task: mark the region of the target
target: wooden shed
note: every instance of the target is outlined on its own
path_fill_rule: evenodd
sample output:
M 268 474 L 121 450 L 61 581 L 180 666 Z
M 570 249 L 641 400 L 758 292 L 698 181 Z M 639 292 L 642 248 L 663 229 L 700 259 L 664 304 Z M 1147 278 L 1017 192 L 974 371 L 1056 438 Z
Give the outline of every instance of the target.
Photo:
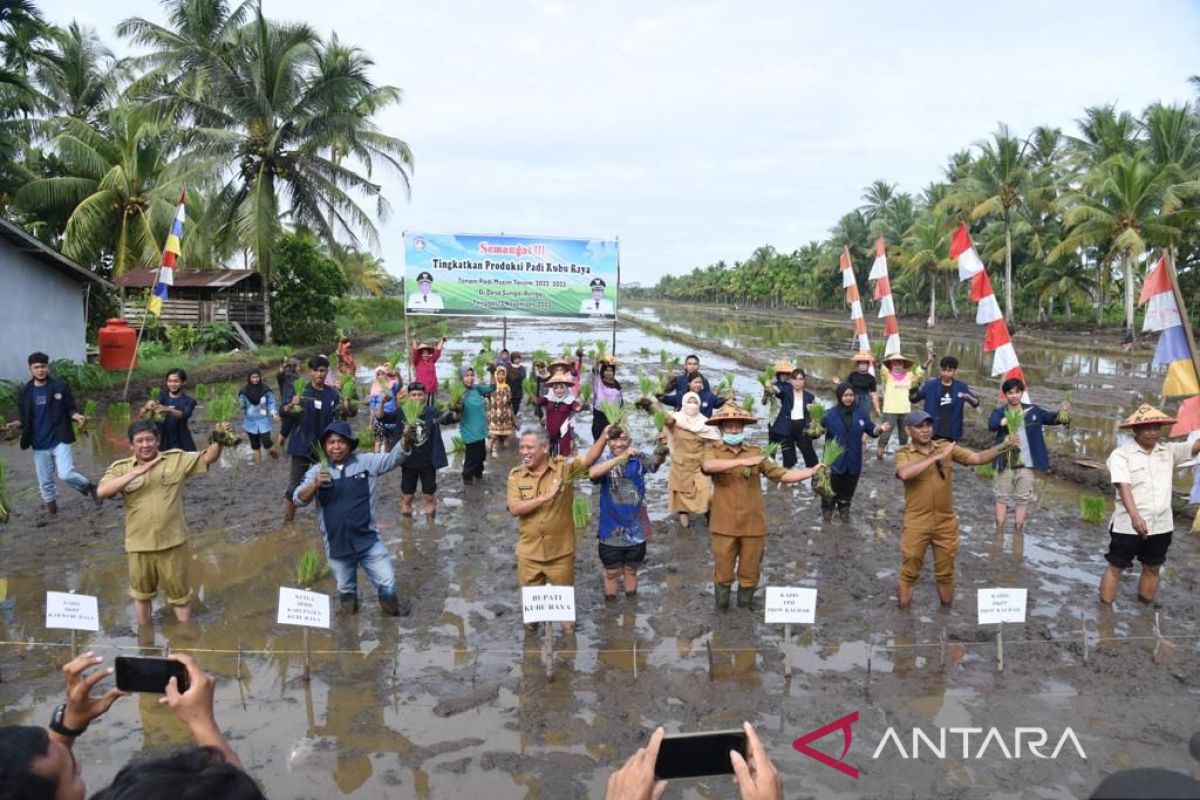
M 177 268 L 160 319 L 162 323 L 195 325 L 212 322 L 238 323 L 253 340 L 260 343 L 264 340 L 268 309 L 263 300 L 263 279 L 257 271 L 236 269 L 209 270 Z M 139 324 L 146 311 L 146 293 L 142 291 L 131 294 L 126 290 L 149 290 L 153 287 L 158 273 L 156 269 L 128 271 L 114 280 L 122 293 L 122 316 L 132 324 Z

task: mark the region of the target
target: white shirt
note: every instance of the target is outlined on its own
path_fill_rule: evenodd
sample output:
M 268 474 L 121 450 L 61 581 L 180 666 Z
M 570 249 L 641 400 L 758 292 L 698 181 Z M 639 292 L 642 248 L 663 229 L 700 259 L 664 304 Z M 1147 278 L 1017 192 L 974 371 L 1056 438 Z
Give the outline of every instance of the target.
M 444 310 L 444 304 L 440 294 L 431 291 L 427 296 L 418 292 L 409 295 L 407 305 L 408 309 L 416 311 L 425 310 Z
M 1114 450 L 1107 459 L 1112 484 L 1129 484 L 1136 508 L 1146 523 L 1149 535 L 1165 534 L 1173 531 L 1174 523 L 1172 510 L 1173 472 L 1178 464 L 1191 457 L 1191 445 L 1187 443 L 1158 443 L 1148 454 L 1135 441 Z M 1118 491 L 1112 521 L 1112 532 L 1131 534 L 1136 533 Z
M 613 302 L 607 299 L 595 300 L 589 298 L 581 301 L 580 313 L 592 315 L 614 315 Z

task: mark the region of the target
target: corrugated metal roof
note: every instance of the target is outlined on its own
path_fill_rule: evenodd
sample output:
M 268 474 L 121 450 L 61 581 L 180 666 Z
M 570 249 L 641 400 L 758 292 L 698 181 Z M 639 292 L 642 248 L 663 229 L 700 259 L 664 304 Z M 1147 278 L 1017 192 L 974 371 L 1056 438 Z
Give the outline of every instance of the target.
M 39 240 L 14 223 L 0 218 L 0 237 L 8 241 L 17 250 L 32 256 L 45 263 L 57 268 L 78 280 L 88 280 L 98 283 L 105 289 L 112 290 L 116 288 L 112 283 L 73 261 Z
M 218 289 L 233 286 L 257 274 L 252 270 L 207 270 L 182 268 L 174 271 L 174 287 L 213 288 Z M 155 283 L 158 270 L 154 269 L 128 271 L 114 280 L 120 288 L 149 288 Z

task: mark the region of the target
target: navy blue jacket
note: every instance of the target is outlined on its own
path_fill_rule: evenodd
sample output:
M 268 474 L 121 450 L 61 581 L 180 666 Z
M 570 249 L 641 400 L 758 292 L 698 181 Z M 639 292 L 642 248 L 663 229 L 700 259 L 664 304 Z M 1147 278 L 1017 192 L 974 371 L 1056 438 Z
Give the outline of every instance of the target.
M 790 381 L 782 381 L 776 380 L 773 385 L 778 392 L 777 396 L 780 403 L 780 409 L 779 413 L 769 428 L 770 433 L 783 436 L 790 436 L 792 428 L 791 415 L 795 400 L 794 391 Z M 805 410 L 816 400 L 813 394 L 805 389 L 802 400 Z M 802 422 L 802 430 L 807 430 L 811 419 L 806 412 Z
M 1048 454 L 1044 440 L 1042 426 L 1064 424 L 1058 420 L 1057 412 L 1052 413 L 1037 405 L 1023 403 L 1022 406 L 1027 409 L 1024 428 L 1028 439 L 1030 453 L 1033 461 L 1033 465 L 1026 465 L 1040 471 L 1048 471 L 1050 467 Z M 996 443 L 1002 442 L 1009 432 L 1006 427 L 1000 424 L 1004 417 L 1005 403 L 994 409 L 989 420 L 988 429 L 996 432 Z M 1007 469 L 1008 455 L 1003 454 L 994 461 L 995 470 Z
M 965 400 L 959 397 L 959 393 L 965 393 L 975 396 L 966 383 L 956 379 L 951 385 L 950 390 L 951 402 L 949 412 L 951 416 L 949 432 L 950 438 L 956 441 L 962 438 Z M 940 378 L 931 378 L 924 383 L 911 399 L 915 401 L 924 400 L 924 410 L 934 419 L 934 431 L 936 436 L 939 429 L 940 414 L 941 382 Z
M 335 418 L 341 401 L 340 392 L 327 385 L 319 394 L 310 383 L 305 390 L 301 406 L 301 411 L 287 440 L 287 451 L 289 455 L 316 461 L 313 449 L 318 446 L 319 436 Z
M 46 412 L 53 432 L 59 443 L 70 444 L 76 441 L 71 417 L 78 411 L 70 389 L 67 383 L 51 376 L 47 382 L 48 395 Z M 22 428 L 20 442 L 20 449 L 28 449 L 33 445 L 34 427 L 34 413 L 33 382 L 31 378 L 21 389 L 18 396 L 18 412 Z
M 862 470 L 862 436 L 864 432 L 873 437 L 878 436 L 874 423 L 855 406 L 852 413 L 848 428 L 843 419 L 842 407 L 839 405 L 825 410 L 822 423 L 826 430 L 826 443 L 835 439 L 845 448 L 845 452 L 831 465 L 831 472 L 835 474 L 848 475 L 860 475 Z
M 421 415 L 422 420 L 428 433 L 428 438 L 424 443 L 413 448 L 402 466 L 406 469 L 422 469 L 427 468 L 442 469 L 449 465 L 439 423 L 443 416 L 436 408 L 426 405 Z M 401 408 L 393 412 L 385 412 L 381 421 L 385 424 L 395 425 L 402 430 L 407 421 Z

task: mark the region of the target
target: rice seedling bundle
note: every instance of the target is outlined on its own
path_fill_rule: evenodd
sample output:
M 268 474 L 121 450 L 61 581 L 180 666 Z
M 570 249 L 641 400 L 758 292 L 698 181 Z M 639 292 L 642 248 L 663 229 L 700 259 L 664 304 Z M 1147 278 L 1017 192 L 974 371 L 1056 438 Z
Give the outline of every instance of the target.
M 1069 426 L 1071 422 L 1070 410 L 1060 410 L 1057 414 L 1057 418 L 1060 423 Z M 1067 390 L 1064 395 L 1064 402 L 1068 404 L 1072 402 L 1073 391 Z
M 129 420 L 131 413 L 131 408 L 128 402 L 121 401 L 109 404 L 107 408 L 107 414 L 108 418 L 116 420 Z
M 197 401 L 204 401 L 208 399 L 210 393 L 207 385 L 203 383 L 197 383 L 194 388 L 194 395 Z
M 782 445 L 778 442 L 772 442 L 763 447 L 762 452 L 764 459 L 774 460 Z
M 293 383 L 294 392 L 290 401 L 284 408 L 284 412 L 291 415 L 299 415 L 302 411 L 302 402 L 309 385 L 309 380 L 303 377 L 296 377 Z
M 1025 414 L 1023 409 L 1019 407 L 1015 408 L 1006 404 L 1004 411 L 1004 417 L 1008 435 L 1018 434 L 1025 426 Z M 1020 447 L 1010 447 L 1006 454 L 1008 468 L 1012 469 L 1024 466 L 1021 461 Z
M 833 464 L 845 453 L 846 448 L 836 439 L 831 438 L 826 440 L 825 444 L 822 450 L 821 463 L 825 469 L 819 469 L 812 479 L 814 488 L 819 493 L 827 497 L 833 494 L 830 477 Z
M 229 425 L 239 408 L 239 404 L 235 398 L 223 395 L 211 399 L 206 407 L 206 415 L 209 421 L 214 424 L 213 438 L 223 446 L 228 447 L 237 446 L 240 441 Z
M 764 389 L 769 389 L 774 380 L 775 374 L 774 369 L 774 365 L 768 364 L 764 369 L 757 377 L 758 382 L 762 385 Z
M 411 397 L 406 397 L 400 404 L 406 425 L 414 425 L 420 423 L 424 406 L 424 402 Z
M 1081 519 L 1086 522 L 1092 524 L 1102 524 L 1108 513 L 1108 507 L 1107 500 L 1104 496 L 1087 493 L 1080 495 L 1080 503 Z
M 296 579 L 299 585 L 305 587 L 310 587 L 327 574 L 329 570 L 328 566 L 321 558 L 317 550 L 307 550 L 297 559 L 296 568 Z
M 589 504 L 586 498 L 575 498 L 572 503 L 572 515 L 575 527 L 580 528 L 586 527 L 588 523 L 589 513 Z
M 522 382 L 523 393 L 528 397 L 532 397 L 536 394 L 537 388 L 536 378 L 532 376 L 527 376 Z
M 465 453 L 465 441 L 461 435 L 454 435 L 452 439 L 452 452 L 458 454 Z
M 593 388 L 591 382 L 585 382 L 580 385 L 579 392 L 579 398 L 583 406 L 587 407 L 591 398 Z
M 159 424 L 163 422 L 165 418 L 165 412 L 160 412 L 154 409 L 158 401 L 158 394 L 157 390 L 151 389 L 149 395 L 148 400 L 143 406 L 141 412 L 141 418 Z
M 598 404 L 598 409 L 613 427 L 611 433 L 613 437 L 620 437 L 622 433 L 627 432 L 628 410 L 617 403 L 611 402 L 602 402 Z
M 746 395 L 742 403 L 742 409 L 748 413 L 753 414 L 755 403 L 752 395 Z
M 458 408 L 462 402 L 466 389 L 465 385 L 460 381 L 456 380 L 452 380 L 449 384 L 448 392 L 450 408 Z
M 602 339 L 595 340 L 595 351 L 598 357 L 601 358 L 605 357 L 607 353 L 607 345 L 606 341 Z
M 810 421 L 808 426 L 806 435 L 810 438 L 814 439 L 819 438 L 825 435 L 826 431 L 823 425 L 823 421 L 825 409 L 821 404 L 814 402 L 807 407 Z

